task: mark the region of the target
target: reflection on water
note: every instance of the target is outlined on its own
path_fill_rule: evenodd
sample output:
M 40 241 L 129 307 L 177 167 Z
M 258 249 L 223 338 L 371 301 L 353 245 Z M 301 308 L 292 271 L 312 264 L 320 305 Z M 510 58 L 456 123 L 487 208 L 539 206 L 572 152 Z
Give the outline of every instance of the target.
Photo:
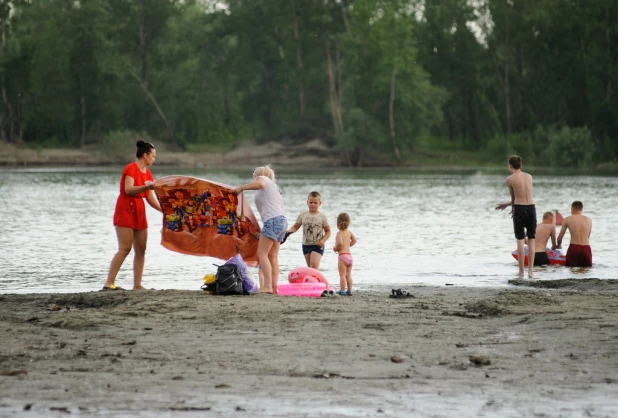
M 322 211 L 327 215 L 335 233 L 337 213 L 345 211 L 351 215 L 351 228 L 359 241 L 352 250 L 354 257 L 353 279 L 359 289 L 380 285 L 404 286 L 412 284 L 482 286 L 505 286 L 517 271 L 516 261 L 511 256 L 515 243 L 509 211 L 495 212 L 495 203 L 508 200 L 509 194 L 504 181 L 509 172 L 463 172 L 443 171 L 426 172 L 394 170 L 345 170 L 305 173 L 278 172 L 278 182 L 284 193 L 288 219 L 291 223 L 306 207 L 307 194 L 315 189 L 323 196 Z M 45 169 L 0 171 L 1 217 L 3 225 L 0 235 L 0 293 L 93 291 L 101 288 L 117 244 L 112 219 L 121 167 L 100 169 Z M 537 279 L 588 278 L 616 278 L 617 261 L 618 209 L 616 205 L 618 177 L 535 175 L 533 171 L 537 213 L 555 209 L 567 216 L 572 200 L 583 200 L 585 213 L 593 219 L 592 243 L 594 266 L 585 270 L 555 266 L 536 268 Z M 183 255 L 168 251 L 159 244 L 160 214 L 148 207 L 150 228 L 144 282 L 145 286 L 160 289 L 199 289 L 204 275 L 215 270 L 216 259 Z M 172 174 L 191 175 L 233 185 L 249 181 L 251 172 L 185 170 L 153 167 L 154 178 Z M 280 257 L 283 281 L 291 269 L 304 264 L 301 248 L 301 234 L 293 234 L 282 247 Z M 333 234 L 327 245 L 321 268 L 332 284 L 339 284 Z M 118 276 L 117 285 L 127 287 L 132 285 L 132 261 L 130 255 Z

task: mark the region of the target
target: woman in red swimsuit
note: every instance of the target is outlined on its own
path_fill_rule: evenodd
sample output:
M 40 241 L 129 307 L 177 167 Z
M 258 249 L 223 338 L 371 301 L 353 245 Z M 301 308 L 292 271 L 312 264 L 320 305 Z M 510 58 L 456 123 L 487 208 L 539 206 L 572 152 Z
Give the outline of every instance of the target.
M 161 211 L 160 205 L 153 191 L 154 189 L 153 176 L 147 167 L 152 166 L 155 161 L 156 153 L 154 146 L 150 143 L 139 140 L 136 145 L 137 149 L 136 153 L 137 161 L 127 165 L 122 172 L 120 183 L 120 192 L 116 204 L 113 221 L 116 231 L 118 242 L 118 250 L 111 262 L 107 280 L 102 290 L 125 290 L 114 285 L 117 275 L 127 255 L 134 249 L 134 282 L 133 289 L 143 289 L 142 282 L 148 227 L 145 208 L 144 197 L 153 208 Z

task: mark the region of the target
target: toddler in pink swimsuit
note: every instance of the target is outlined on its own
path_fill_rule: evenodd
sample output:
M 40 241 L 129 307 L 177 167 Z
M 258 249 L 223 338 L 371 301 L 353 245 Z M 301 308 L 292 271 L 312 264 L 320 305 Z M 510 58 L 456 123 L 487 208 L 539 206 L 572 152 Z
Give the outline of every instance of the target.
M 337 227 L 339 230 L 336 235 L 334 251 L 338 253 L 338 269 L 340 277 L 340 290 L 337 294 L 344 296 L 352 296 L 352 282 L 351 273 L 353 262 L 352 253 L 351 255 L 350 248 L 356 243 L 356 239 L 354 235 L 348 228 L 350 224 L 350 216 L 346 213 L 340 213 L 337 218 Z
M 342 261 L 347 267 L 351 267 L 353 263 L 352 253 L 340 253 L 338 257 L 338 260 Z

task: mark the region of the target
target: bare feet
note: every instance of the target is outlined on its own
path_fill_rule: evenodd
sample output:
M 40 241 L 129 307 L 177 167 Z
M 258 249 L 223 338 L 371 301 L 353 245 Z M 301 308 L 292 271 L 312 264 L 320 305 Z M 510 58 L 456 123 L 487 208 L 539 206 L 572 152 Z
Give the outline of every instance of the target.
M 137 286 L 132 289 L 134 290 L 148 290 L 142 286 Z
M 272 289 L 264 288 L 264 287 L 259 289 L 259 293 L 272 294 L 273 294 L 273 290 Z

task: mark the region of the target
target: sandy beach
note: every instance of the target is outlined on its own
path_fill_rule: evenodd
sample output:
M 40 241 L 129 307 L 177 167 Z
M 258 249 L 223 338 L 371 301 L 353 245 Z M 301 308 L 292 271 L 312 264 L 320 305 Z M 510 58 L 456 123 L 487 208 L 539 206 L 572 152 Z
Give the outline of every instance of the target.
M 377 288 L 348 297 L 302 298 L 261 295 L 227 297 L 206 295 L 200 291 L 165 290 L 58 294 L 0 294 L 0 416 L 101 416 L 346 417 L 350 416 L 489 417 L 609 417 L 618 415 L 618 280 L 513 281 L 509 288 L 444 287 L 405 287 L 415 298 L 389 299 L 390 289 Z
M 341 160 L 337 152 L 333 150 L 320 139 L 314 139 L 298 144 L 283 143 L 272 141 L 261 144 L 251 140 L 240 141 L 233 149 L 226 151 L 213 151 L 193 152 L 173 150 L 166 144 L 158 145 L 157 166 L 188 167 L 205 167 L 216 168 L 254 166 L 258 164 L 275 163 L 279 167 L 334 167 L 341 166 Z M 0 167 L 37 167 L 80 166 L 84 167 L 122 165 L 133 159 L 135 150 L 134 143 L 128 144 L 125 152 L 104 150 L 92 146 L 83 148 L 51 148 L 31 149 L 0 141 Z

